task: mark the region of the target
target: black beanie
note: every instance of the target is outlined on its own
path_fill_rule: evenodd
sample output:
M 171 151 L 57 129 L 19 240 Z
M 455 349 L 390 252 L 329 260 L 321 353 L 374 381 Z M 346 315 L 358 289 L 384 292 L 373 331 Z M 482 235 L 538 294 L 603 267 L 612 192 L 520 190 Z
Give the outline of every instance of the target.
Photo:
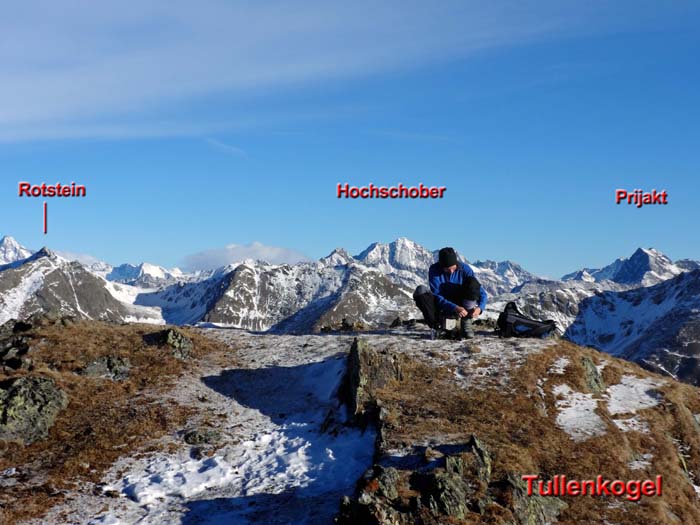
M 438 261 L 441 267 L 445 268 L 451 266 L 456 265 L 458 261 L 457 260 L 457 256 L 453 248 L 449 247 L 446 247 L 439 250 Z

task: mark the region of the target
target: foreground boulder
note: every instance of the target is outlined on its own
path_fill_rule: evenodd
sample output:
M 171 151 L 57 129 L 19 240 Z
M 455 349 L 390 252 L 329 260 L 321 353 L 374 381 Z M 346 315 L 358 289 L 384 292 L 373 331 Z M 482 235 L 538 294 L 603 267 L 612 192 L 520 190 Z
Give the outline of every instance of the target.
M 68 405 L 67 395 L 55 385 L 53 379 L 42 377 L 21 377 L 0 382 L 0 440 L 19 441 L 27 445 L 47 437 L 49 430 L 53 424 L 58 413 Z
M 384 387 L 394 380 L 400 381 L 404 375 L 402 363 L 403 359 L 401 355 L 390 353 L 385 350 L 377 350 L 373 348 L 363 339 L 356 338 L 353 342 L 347 364 L 344 388 L 344 400 L 348 406 L 349 414 L 357 420 L 366 420 L 370 417 L 377 407 L 375 391 Z
M 172 328 L 144 336 L 144 340 L 147 344 L 154 345 L 165 345 L 171 348 L 173 356 L 181 360 L 185 360 L 190 358 L 194 347 L 192 340 L 189 338 L 180 330 Z
M 359 485 L 359 495 L 355 498 L 343 498 L 338 523 L 347 525 L 359 523 L 370 525 L 383 525 L 387 524 L 406 525 L 417 523 L 433 524 L 450 523 L 490 523 L 506 525 L 546 525 L 557 521 L 559 515 L 568 505 L 560 499 L 553 497 L 528 496 L 525 483 L 515 475 L 508 475 L 502 478 L 492 478 L 492 459 L 485 447 L 476 436 L 472 436 L 465 445 L 445 447 L 453 452 L 434 459 L 426 455 L 419 464 L 413 465 L 411 469 L 388 467 L 376 465 L 365 474 Z

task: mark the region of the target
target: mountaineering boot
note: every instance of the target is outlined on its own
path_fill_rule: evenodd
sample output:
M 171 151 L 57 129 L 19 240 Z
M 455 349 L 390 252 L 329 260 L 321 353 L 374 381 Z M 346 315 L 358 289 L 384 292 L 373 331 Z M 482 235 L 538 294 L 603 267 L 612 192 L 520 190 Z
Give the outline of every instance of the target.
M 469 318 L 461 318 L 460 334 L 461 338 L 467 339 L 471 339 L 475 337 L 473 329 L 473 320 Z

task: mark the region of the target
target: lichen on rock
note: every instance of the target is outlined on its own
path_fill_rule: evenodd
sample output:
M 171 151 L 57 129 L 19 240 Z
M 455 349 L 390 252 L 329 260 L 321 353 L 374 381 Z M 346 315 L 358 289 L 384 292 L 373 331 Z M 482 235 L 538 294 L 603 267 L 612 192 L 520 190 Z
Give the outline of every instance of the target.
M 53 379 L 37 376 L 26 376 L 7 380 L 0 384 L 0 439 L 11 441 L 19 441 L 27 445 L 47 437 L 49 430 L 53 424 L 58 413 L 68 405 L 68 397 L 61 389 L 57 387 Z

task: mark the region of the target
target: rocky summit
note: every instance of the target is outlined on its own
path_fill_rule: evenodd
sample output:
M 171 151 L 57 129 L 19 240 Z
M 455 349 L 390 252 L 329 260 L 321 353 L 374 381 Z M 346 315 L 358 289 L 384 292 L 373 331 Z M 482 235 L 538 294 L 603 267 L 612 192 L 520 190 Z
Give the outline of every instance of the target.
M 700 518 L 697 478 L 700 457 L 696 448 L 700 434 L 700 402 L 695 389 L 649 373 L 629 363 L 562 341 L 504 341 L 483 333 L 474 341 L 463 343 L 427 342 L 404 344 L 388 338 L 365 338 L 354 341 L 349 357 L 346 380 L 348 409 L 355 420 L 370 417 L 377 423 L 378 435 L 373 464 L 358 482 L 355 493 L 342 500 L 339 522 L 375 524 L 452 523 L 456 524 L 641 523 L 696 523 Z M 664 495 L 632 501 L 623 497 L 562 496 L 529 494 L 525 475 L 551 480 L 555 476 L 578 480 L 601 478 L 612 480 L 664 479 Z
M 0 411 L 4 444 L 0 451 L 0 513 L 7 524 L 129 523 L 462 524 L 542 525 L 551 523 L 668 524 L 700 522 L 700 398 L 698 389 L 599 351 L 559 339 L 501 339 L 484 323 L 470 341 L 431 340 L 423 325 L 402 325 L 370 333 L 270 334 L 219 328 L 179 329 L 80 321 L 52 321 L 16 325 L 30 348 L 33 370 L 4 368 L 0 386 Z M 529 491 L 527 476 L 544 481 L 601 479 L 623 483 L 661 480 L 663 492 L 631 499 L 616 494 L 582 495 Z M 188 348 L 187 359 L 175 351 Z

